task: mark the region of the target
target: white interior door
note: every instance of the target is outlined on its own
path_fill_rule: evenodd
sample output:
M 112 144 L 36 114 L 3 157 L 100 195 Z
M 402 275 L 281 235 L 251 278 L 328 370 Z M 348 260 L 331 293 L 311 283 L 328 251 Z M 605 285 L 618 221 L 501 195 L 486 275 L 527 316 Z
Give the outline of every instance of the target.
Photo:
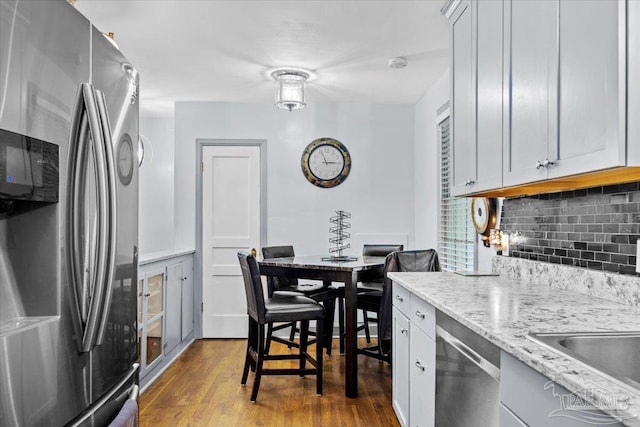
M 202 338 L 226 338 L 247 337 L 246 301 L 242 276 L 237 256 L 238 250 L 260 249 L 260 196 L 261 180 L 260 146 L 203 146 L 203 162 L 202 205 L 203 279 Z

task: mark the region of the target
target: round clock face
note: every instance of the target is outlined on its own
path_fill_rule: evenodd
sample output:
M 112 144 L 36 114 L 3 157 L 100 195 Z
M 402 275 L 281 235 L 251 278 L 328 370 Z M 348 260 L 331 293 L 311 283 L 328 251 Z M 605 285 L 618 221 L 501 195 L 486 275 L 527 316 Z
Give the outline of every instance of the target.
M 482 198 L 473 198 L 471 206 L 471 210 L 472 220 L 475 228 L 478 233 L 483 235 L 487 235 L 490 233 L 490 229 L 494 228 L 496 223 L 496 204 L 494 199 Z
M 123 185 L 128 185 L 131 181 L 133 175 L 134 163 L 134 157 L 132 141 L 128 134 L 124 134 L 121 138 L 118 146 L 116 162 L 117 164 L 117 170 L 119 179 Z
M 344 145 L 340 142 L 331 138 L 321 138 L 315 140 L 308 145 L 303 153 L 301 163 L 303 173 L 309 182 L 317 186 L 325 188 L 333 187 L 344 181 L 350 172 L 351 164 L 350 154 Z

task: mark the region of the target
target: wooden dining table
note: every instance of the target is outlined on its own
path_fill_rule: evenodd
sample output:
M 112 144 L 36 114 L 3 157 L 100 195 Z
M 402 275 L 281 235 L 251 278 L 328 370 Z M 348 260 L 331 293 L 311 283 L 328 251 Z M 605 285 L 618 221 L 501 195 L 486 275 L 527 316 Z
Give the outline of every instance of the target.
M 385 257 L 375 257 L 359 256 L 356 260 L 348 261 L 325 261 L 321 255 L 317 256 L 298 256 L 291 258 L 272 258 L 259 261 L 260 273 L 266 276 L 275 276 L 294 277 L 300 279 L 322 280 L 325 286 L 330 286 L 332 282 L 343 282 L 345 287 L 345 396 L 353 398 L 358 396 L 357 347 L 357 282 L 379 278 L 383 278 Z

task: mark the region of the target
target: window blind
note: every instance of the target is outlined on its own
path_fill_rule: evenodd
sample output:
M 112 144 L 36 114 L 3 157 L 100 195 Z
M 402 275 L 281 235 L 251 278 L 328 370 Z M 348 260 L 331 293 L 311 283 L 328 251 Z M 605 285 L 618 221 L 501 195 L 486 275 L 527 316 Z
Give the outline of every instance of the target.
M 440 198 L 439 245 L 439 257 L 441 268 L 445 271 L 474 271 L 474 261 L 475 251 L 474 244 L 475 232 L 471 218 L 471 198 L 455 198 L 451 196 L 452 176 L 453 172 L 452 167 L 453 150 L 451 145 L 450 132 L 450 118 L 448 117 L 438 124 L 438 129 L 441 146 L 441 160 L 440 175 L 441 179 Z

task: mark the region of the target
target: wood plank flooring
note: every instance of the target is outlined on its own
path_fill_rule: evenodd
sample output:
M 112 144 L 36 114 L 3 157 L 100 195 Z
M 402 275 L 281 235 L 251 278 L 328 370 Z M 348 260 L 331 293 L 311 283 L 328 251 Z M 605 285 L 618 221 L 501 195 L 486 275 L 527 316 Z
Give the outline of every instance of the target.
M 399 426 L 391 405 L 391 370 L 389 365 L 364 356 L 358 356 L 359 376 L 359 397 L 353 400 L 344 396 L 344 357 L 335 346 L 331 356 L 324 356 L 325 374 L 323 396 L 317 396 L 315 392 L 315 376 L 266 376 L 262 378 L 256 404 L 249 401 L 254 375 L 250 373 L 246 388 L 240 385 L 246 345 L 246 340 L 215 339 L 211 340 L 196 340 L 140 397 L 140 427 L 173 426 L 219 426 L 223 427 L 246 426 Z M 272 344 L 272 353 L 296 352 L 278 344 Z M 272 361 L 269 366 L 287 366 L 293 362 Z

